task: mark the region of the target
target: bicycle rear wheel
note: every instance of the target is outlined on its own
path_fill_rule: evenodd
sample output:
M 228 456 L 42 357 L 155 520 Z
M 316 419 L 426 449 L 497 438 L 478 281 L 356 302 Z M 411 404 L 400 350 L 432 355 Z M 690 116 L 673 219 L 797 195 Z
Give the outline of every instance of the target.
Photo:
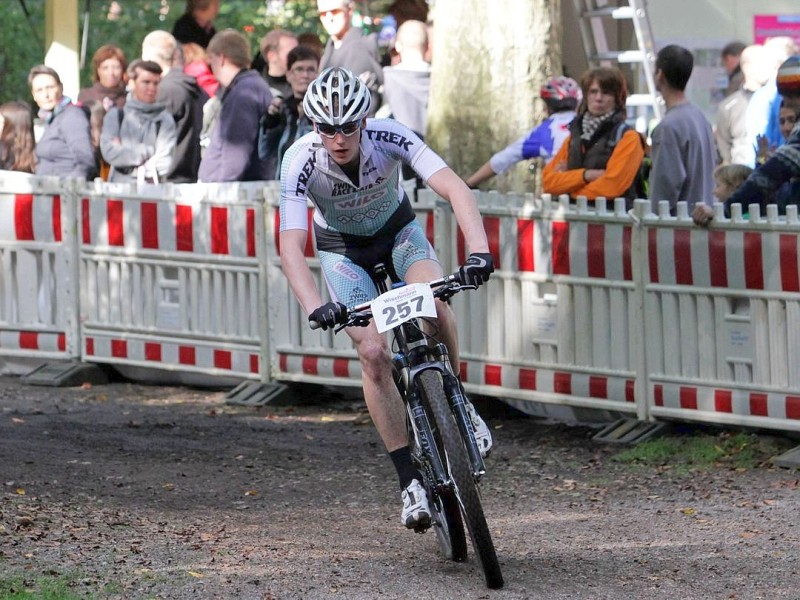
M 422 450 L 414 433 L 409 413 L 409 435 L 412 446 L 412 454 L 423 476 L 425 488 L 428 494 L 431 509 L 433 513 L 433 527 L 442 552 L 447 559 L 461 563 L 467 559 L 467 548 L 466 535 L 458 501 L 454 491 L 450 488 L 440 490 L 433 476 L 434 470 L 428 454 Z M 443 445 L 433 423 L 429 423 L 431 434 L 440 456 L 444 458 L 445 454 Z
M 472 473 L 465 446 L 461 437 L 445 394 L 440 374 L 433 370 L 426 370 L 419 374 L 418 383 L 429 412 L 434 418 L 437 431 L 445 450 L 448 466 L 460 500 L 463 517 L 469 531 L 473 546 L 482 566 L 487 586 L 492 589 L 501 588 L 504 583 L 496 552 L 484 514 L 477 487 Z

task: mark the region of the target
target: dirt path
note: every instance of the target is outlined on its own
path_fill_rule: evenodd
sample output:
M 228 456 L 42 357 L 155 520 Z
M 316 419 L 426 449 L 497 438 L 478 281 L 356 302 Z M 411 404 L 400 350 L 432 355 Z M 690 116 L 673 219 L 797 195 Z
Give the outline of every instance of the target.
M 534 419 L 491 418 L 497 445 L 483 489 L 485 507 L 507 583 L 505 590 L 487 591 L 474 559 L 465 564 L 448 563 L 438 556 L 434 534 L 417 535 L 399 527 L 400 501 L 393 470 L 371 425 L 366 423 L 359 403 L 348 400 L 306 406 L 226 407 L 222 393 L 116 383 L 84 390 L 25 387 L 13 378 L 0 378 L 0 581 L 21 576 L 32 587 L 38 577 L 64 576 L 78 598 L 372 599 L 377 598 L 607 599 L 624 598 L 770 599 L 799 597 L 798 472 L 779 468 L 680 474 L 669 468 L 635 468 L 609 460 L 620 448 L 592 443 L 587 429 L 542 424 Z

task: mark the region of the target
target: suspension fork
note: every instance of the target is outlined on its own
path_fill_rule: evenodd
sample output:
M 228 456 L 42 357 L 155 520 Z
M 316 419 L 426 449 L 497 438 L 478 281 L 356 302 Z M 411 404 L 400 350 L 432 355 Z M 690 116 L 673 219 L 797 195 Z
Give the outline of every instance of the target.
M 433 436 L 429 418 L 422 404 L 419 391 L 412 381 L 405 392 L 406 402 L 410 416 L 414 423 L 422 453 L 429 459 L 430 467 L 438 489 L 449 486 L 449 477 L 443 463 L 442 458 L 436 445 L 433 440 Z
M 434 348 L 434 353 L 443 366 L 442 377 L 444 389 L 454 415 L 461 436 L 464 441 L 473 471 L 474 478 L 477 482 L 485 473 L 485 464 L 479 450 L 475 439 L 471 421 L 466 406 L 466 398 L 459 380 L 452 370 L 446 346 L 440 342 Z

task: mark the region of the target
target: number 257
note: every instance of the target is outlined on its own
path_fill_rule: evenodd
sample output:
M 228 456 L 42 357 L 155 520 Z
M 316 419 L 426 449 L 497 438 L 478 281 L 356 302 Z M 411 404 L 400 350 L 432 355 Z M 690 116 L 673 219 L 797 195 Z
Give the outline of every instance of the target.
M 416 303 L 416 308 L 415 312 L 420 312 L 422 308 L 423 298 L 422 296 L 417 296 L 406 301 L 400 302 L 394 306 L 387 306 L 383 309 L 383 313 L 386 317 L 387 324 L 392 325 L 398 322 L 399 320 L 407 318 L 411 313 L 413 303 Z

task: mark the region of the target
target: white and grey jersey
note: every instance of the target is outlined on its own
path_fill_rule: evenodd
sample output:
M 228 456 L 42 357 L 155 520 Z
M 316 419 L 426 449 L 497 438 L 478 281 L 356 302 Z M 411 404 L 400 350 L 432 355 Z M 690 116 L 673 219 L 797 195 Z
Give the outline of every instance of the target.
M 355 186 L 323 148 L 320 136 L 315 131 L 303 136 L 286 151 L 281 168 L 280 230 L 308 229 L 307 201 L 311 200 L 315 208 L 314 221 L 318 227 L 350 235 L 369 236 L 379 231 L 400 206 L 405 197 L 399 177 L 400 163 L 405 162 L 425 181 L 446 166 L 445 162 L 408 128 L 396 121 L 388 119 L 368 119 L 366 127 L 361 134 L 360 148 L 359 187 Z

